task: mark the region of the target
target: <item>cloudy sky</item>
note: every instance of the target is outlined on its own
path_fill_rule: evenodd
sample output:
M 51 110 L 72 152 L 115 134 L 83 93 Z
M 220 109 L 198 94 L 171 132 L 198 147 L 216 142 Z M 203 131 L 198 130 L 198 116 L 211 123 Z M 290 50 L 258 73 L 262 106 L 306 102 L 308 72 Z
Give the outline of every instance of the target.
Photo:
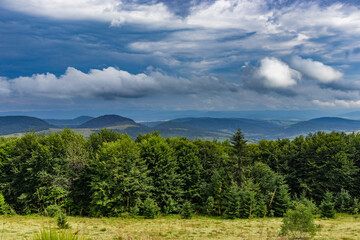
M 117 112 L 128 109 L 141 110 L 276 110 L 319 109 L 323 110 L 346 109 L 350 111 L 360 108 L 360 3 L 356 0 L 339 1 L 251 0 L 34 0 L 0 0 L 0 112 L 25 111 L 66 111 Z

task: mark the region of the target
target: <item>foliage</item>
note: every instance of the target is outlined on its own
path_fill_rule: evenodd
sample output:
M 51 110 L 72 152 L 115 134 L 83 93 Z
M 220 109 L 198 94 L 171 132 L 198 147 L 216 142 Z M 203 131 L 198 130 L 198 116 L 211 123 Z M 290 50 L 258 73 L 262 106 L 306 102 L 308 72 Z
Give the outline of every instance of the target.
M 175 201 L 170 197 L 166 200 L 164 207 L 164 214 L 167 215 L 174 213 L 176 213 L 177 209 L 177 206 Z
M 46 212 L 49 217 L 54 217 L 58 215 L 61 211 L 61 207 L 57 205 L 50 205 L 46 207 Z
M 334 200 L 333 199 L 333 194 L 330 192 L 326 192 L 326 193 L 323 200 L 319 206 L 320 210 L 321 217 L 334 218 L 336 213 Z
M 183 204 L 181 212 L 181 217 L 184 219 L 191 219 L 192 217 L 193 210 L 190 202 L 188 201 L 187 201 Z
M 349 192 L 344 189 L 341 189 L 341 192 L 337 194 L 336 198 L 335 199 L 335 207 L 336 211 L 344 213 L 352 213 L 353 208 L 354 204 L 354 200 L 350 194 L 349 193 Z
M 307 207 L 301 203 L 297 203 L 294 209 L 289 209 L 286 213 L 283 219 L 283 224 L 281 228 L 281 232 L 280 235 L 285 235 L 289 237 L 289 239 L 308 239 L 315 235 L 316 231 L 316 227 L 315 225 L 313 216 L 311 212 L 311 209 Z
M 282 217 L 290 206 L 291 200 L 288 187 L 286 184 L 282 184 L 284 185 L 280 185 L 275 193 L 272 203 L 271 208 L 269 208 L 274 210 L 274 215 L 278 217 Z
M 57 223 L 58 227 L 61 229 L 65 229 L 69 228 L 69 225 L 66 214 L 61 211 L 56 215 Z
M 157 216 L 159 208 L 158 207 L 158 206 L 154 200 L 150 198 L 147 198 L 144 202 L 142 206 L 142 210 L 143 214 L 146 219 L 153 219 Z
M 0 191 L 0 215 L 11 215 L 15 214 L 14 210 L 5 202 L 5 199 L 2 193 Z
M 186 138 L 171 138 L 165 139 L 156 132 L 138 136 L 134 142 L 129 136 L 105 129 L 93 134 L 87 139 L 66 128 L 62 132 L 43 135 L 28 133 L 21 137 L 7 138 L 0 138 L 0 190 L 7 204 L 0 197 L 0 212 L 9 211 L 13 208 L 19 214 L 41 214 L 49 207 L 55 205 L 67 210 L 69 215 L 106 216 L 144 215 L 144 201 L 151 197 L 163 215 L 178 213 L 187 199 L 195 211 L 201 214 L 224 216 L 231 218 L 261 217 L 272 214 L 281 217 L 291 205 L 292 200 L 298 201 L 312 209 L 313 214 L 317 213 L 316 205 L 320 206 L 322 201 L 323 211 L 333 211 L 329 202 L 322 200 L 328 190 L 336 198 L 332 200 L 336 211 L 353 213 L 359 210 L 359 202 L 352 197 L 360 195 L 360 158 L 360 134 L 328 133 L 321 132 L 297 137 L 293 139 L 261 140 L 257 143 L 247 143 L 240 128 L 231 139 L 221 142 L 196 139 L 192 141 Z
M 211 196 L 209 196 L 206 201 L 205 206 L 205 211 L 204 209 L 205 214 L 212 216 L 210 215 L 215 215 L 216 212 L 214 198 Z

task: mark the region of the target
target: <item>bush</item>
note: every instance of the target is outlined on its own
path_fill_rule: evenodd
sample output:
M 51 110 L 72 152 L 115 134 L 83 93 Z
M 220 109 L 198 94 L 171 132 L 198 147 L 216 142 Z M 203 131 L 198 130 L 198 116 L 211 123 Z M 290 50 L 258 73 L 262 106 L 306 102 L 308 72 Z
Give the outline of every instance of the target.
M 56 205 L 49 205 L 46 209 L 47 216 L 52 217 L 56 217 L 54 216 L 58 215 L 59 212 L 61 212 L 61 210 L 60 206 Z
M 292 202 L 292 206 L 290 207 L 295 208 L 298 203 L 302 203 L 303 204 L 308 208 L 310 208 L 313 215 L 315 215 L 319 213 L 319 209 L 316 205 L 314 201 L 309 199 L 304 196 L 301 196 L 298 200 L 296 197 L 296 200 Z
M 333 200 L 333 194 L 330 192 L 326 192 L 326 193 L 323 200 L 320 205 L 320 211 L 321 217 L 334 218 L 336 213 L 335 208 L 335 204 Z
M 172 213 L 176 212 L 177 208 L 176 203 L 170 196 L 165 202 L 164 209 L 164 214 L 167 215 L 171 214 Z
M 289 237 L 289 239 L 308 239 L 314 236 L 316 232 L 316 227 L 314 222 L 314 218 L 310 208 L 301 203 L 297 203 L 294 209 L 289 209 L 286 213 L 283 219 L 283 225 L 281 226 L 281 230 L 280 235 Z
M 15 212 L 5 201 L 5 199 L 2 193 L 0 191 L 0 215 L 5 215 L 9 214 L 11 215 L 15 214 Z
M 57 216 L 57 223 L 58 227 L 62 229 L 66 229 L 69 228 L 69 224 L 68 223 L 66 214 L 60 211 Z
M 158 212 L 158 207 L 154 200 L 150 198 L 148 198 L 144 201 L 143 206 L 143 214 L 146 219 L 154 219 L 156 216 Z
M 183 204 L 181 212 L 181 217 L 184 219 L 191 219 L 192 217 L 192 210 L 193 212 L 191 204 L 189 201 L 187 201 Z

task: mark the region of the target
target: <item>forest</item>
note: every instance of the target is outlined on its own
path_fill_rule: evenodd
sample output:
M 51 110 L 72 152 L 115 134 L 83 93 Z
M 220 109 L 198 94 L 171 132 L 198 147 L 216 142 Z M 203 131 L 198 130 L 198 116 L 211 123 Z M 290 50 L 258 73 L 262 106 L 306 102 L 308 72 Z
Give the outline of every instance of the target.
M 360 194 L 360 134 L 330 133 L 318 132 L 293 139 L 261 140 L 257 143 L 248 143 L 239 129 L 230 140 L 222 142 L 196 139 L 191 141 L 182 137 L 169 138 L 165 139 L 156 132 L 140 135 L 134 140 L 127 135 L 104 129 L 92 135 L 87 139 L 71 130 L 65 128 L 62 132 L 43 135 L 28 133 L 21 137 L 0 138 L 0 214 L 9 214 L 14 213 L 24 215 L 35 213 L 47 215 L 57 207 L 70 216 L 110 217 L 125 216 L 143 216 L 151 218 L 157 215 L 184 214 L 185 210 L 193 214 L 219 216 L 232 219 L 271 216 L 280 217 L 298 201 L 324 216 L 333 217 L 336 211 L 350 214 L 357 213 L 360 207 L 358 198 Z

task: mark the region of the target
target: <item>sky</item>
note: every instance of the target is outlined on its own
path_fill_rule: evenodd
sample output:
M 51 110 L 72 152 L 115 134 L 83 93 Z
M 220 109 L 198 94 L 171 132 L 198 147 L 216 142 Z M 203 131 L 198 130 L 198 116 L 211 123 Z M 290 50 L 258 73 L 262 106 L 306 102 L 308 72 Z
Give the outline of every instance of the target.
M 360 109 L 360 1 L 354 1 L 239 0 L 19 0 L 0 0 L 0 113 L 23 112 L 37 112 L 62 113 L 66 112 L 73 116 L 88 112 L 94 115 L 105 113 L 117 113 L 129 111 L 175 111 L 179 110 L 224 111 L 257 110 L 314 110 L 329 111 L 342 110 L 351 111 Z

